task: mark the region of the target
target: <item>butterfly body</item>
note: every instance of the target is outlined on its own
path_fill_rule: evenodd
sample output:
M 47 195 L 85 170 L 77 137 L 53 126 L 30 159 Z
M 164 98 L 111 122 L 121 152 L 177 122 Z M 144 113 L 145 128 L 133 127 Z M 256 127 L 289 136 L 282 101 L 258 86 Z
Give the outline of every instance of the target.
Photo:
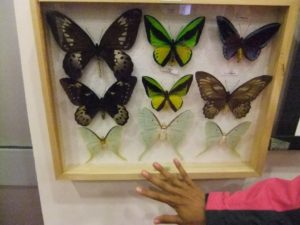
M 231 22 L 225 17 L 221 16 L 217 16 L 217 22 L 219 30 L 220 38 L 223 44 L 223 54 L 225 59 L 229 60 L 236 55 L 239 62 L 245 56 L 249 61 L 253 61 L 257 59 L 261 52 L 261 49 L 263 49 L 274 35 L 279 31 L 280 25 L 279 23 L 272 23 L 265 25 L 250 33 L 245 38 L 241 37 L 237 30 Z
M 75 119 L 77 123 L 83 126 L 89 125 L 98 112 L 101 112 L 102 118 L 105 118 L 105 113 L 108 113 L 115 121 L 118 125 L 122 125 L 126 124 L 129 117 L 128 113 L 124 105 L 128 102 L 130 98 L 136 84 L 137 78 L 133 76 L 130 76 L 126 79 L 117 81 L 110 86 L 102 98 L 100 98 L 89 88 L 82 83 L 71 78 L 64 78 L 60 80 L 61 85 L 72 103 L 77 106 L 79 106 L 75 113 Z
M 193 79 L 193 75 L 189 74 L 182 77 L 176 82 L 175 83 L 170 90 L 170 91 L 164 89 L 156 80 L 152 78 L 147 76 L 143 76 L 142 79 L 143 84 L 147 95 L 151 100 L 151 104 L 152 108 L 158 111 L 159 111 L 164 108 L 167 102 L 168 104 L 174 112 L 178 111 L 182 106 L 183 105 L 183 101 L 182 97 L 186 95 L 188 92 L 191 85 Z
M 65 15 L 57 11 L 51 11 L 47 12 L 47 21 L 53 34 L 54 38 L 62 50 L 66 52 L 63 62 L 63 67 L 67 75 L 74 79 L 80 78 L 82 74 L 82 71 L 92 58 L 103 59 L 114 73 L 115 77 L 118 79 L 131 75 L 133 68 L 133 64 L 130 57 L 123 51 L 131 48 L 135 41 L 141 17 L 141 10 L 137 9 L 132 9 L 125 12 L 113 22 L 109 28 L 106 31 L 101 39 L 100 43 L 94 43 L 84 30 L 71 19 Z
M 222 110 L 228 105 L 229 108 L 233 114 L 236 118 L 240 118 L 245 117 L 250 110 L 251 106 L 250 104 L 271 81 L 272 77 L 268 75 L 263 75 L 252 79 L 246 82 L 237 88 L 231 93 L 227 91 L 223 85 L 217 78 L 210 74 L 199 70 L 196 74 L 196 78 L 199 89 L 201 96 L 206 102 L 203 108 L 203 112 L 206 118 L 212 119 Z
M 193 20 L 181 30 L 175 39 L 172 38 L 160 22 L 154 17 L 149 15 L 144 15 L 144 21 L 146 30 L 147 38 L 149 42 L 155 49 L 153 53 L 153 57 L 156 63 L 163 67 L 169 62 L 173 63 L 176 61 L 181 67 L 187 64 L 190 60 L 192 56 L 192 49 L 198 42 L 205 23 L 205 17 L 198 17 Z

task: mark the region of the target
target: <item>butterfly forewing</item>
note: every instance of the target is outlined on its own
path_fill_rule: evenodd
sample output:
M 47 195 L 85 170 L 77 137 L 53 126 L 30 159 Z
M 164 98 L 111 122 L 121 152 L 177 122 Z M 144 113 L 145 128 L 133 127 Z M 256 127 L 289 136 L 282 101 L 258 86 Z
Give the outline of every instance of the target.
M 238 32 L 232 23 L 226 18 L 222 16 L 217 16 L 217 23 L 219 30 L 220 38 L 223 44 L 227 44 L 229 39 L 234 40 L 240 39 L 240 36 Z
M 251 124 L 251 122 L 247 121 L 238 125 L 231 130 L 226 134 L 226 143 L 229 148 L 233 151 L 236 151 L 236 147 L 240 141 L 242 137 L 246 132 L 249 128 Z
M 57 43 L 63 50 L 67 52 L 86 51 L 93 51 L 95 47 L 94 44 L 88 35 L 72 20 L 58 11 L 49 11 L 46 15 L 48 24 Z
M 251 107 L 250 102 L 254 100 L 261 92 L 271 81 L 272 77 L 268 75 L 261 75 L 263 76 L 256 77 L 248 81 L 236 89 L 230 96 L 228 102 L 229 107 L 237 119 L 245 116 L 249 111 Z
M 243 46 L 243 50 L 244 54 L 247 59 L 252 61 L 256 59 L 259 55 L 261 51 L 261 49 L 265 47 L 272 37 L 276 34 L 280 27 L 280 23 L 272 23 L 264 26 L 254 31 L 247 36 L 244 40 Z
M 206 118 L 213 118 L 225 107 L 227 99 L 227 95 L 228 95 L 225 88 L 219 80 L 218 80 L 213 76 L 212 75 L 202 71 L 198 71 L 197 73 L 196 71 L 196 79 L 201 96 L 206 102 L 206 103 L 203 109 L 204 114 Z
M 100 43 L 100 48 L 117 49 L 122 50 L 126 50 L 130 49 L 133 45 L 136 39 L 139 26 L 141 19 L 142 13 L 140 9 L 132 9 L 125 12 L 113 22 L 110 26 L 106 31 L 103 36 Z

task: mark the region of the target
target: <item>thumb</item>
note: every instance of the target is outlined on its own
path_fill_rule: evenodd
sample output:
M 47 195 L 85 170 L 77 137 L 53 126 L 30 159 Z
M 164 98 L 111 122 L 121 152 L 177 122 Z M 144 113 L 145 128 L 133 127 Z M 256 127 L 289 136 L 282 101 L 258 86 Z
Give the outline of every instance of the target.
M 168 224 L 182 224 L 185 222 L 177 215 L 163 215 L 156 217 L 154 220 L 154 224 L 163 224 L 161 223 Z

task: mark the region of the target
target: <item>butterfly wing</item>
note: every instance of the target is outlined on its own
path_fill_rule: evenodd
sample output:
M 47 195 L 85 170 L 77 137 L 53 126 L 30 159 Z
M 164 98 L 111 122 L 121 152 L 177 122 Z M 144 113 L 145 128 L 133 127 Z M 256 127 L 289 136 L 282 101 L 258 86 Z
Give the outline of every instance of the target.
M 190 75 L 186 75 L 179 79 L 173 86 L 169 92 L 168 99 L 168 101 L 171 107 L 175 112 L 181 108 L 183 103 L 183 101 L 182 97 L 185 96 L 188 92 L 190 87 L 193 80 L 193 75 L 189 74 Z
M 153 145 L 159 137 L 161 129 L 161 126 L 159 121 L 155 115 L 148 109 L 147 108 L 143 108 L 139 113 L 138 118 L 140 129 L 140 134 L 143 142 L 145 146 L 145 151 L 140 155 L 142 156 L 139 157 L 140 161 L 145 154 Z
M 133 64 L 131 58 L 124 52 L 121 50 L 127 50 L 131 48 L 135 42 L 137 35 L 138 30 L 141 19 L 142 13 L 140 9 L 132 9 L 125 12 L 116 19 L 105 32 L 101 40 L 99 49 L 100 49 L 99 55 L 104 59 L 118 80 L 125 77 L 131 75 L 133 68 Z
M 280 23 L 272 23 L 264 26 L 258 29 L 251 33 L 244 39 L 243 46 L 243 51 L 246 58 L 251 61 L 256 60 L 259 55 L 261 51 L 261 49 L 265 47 L 272 37 L 276 34 L 280 27 Z
M 252 103 L 250 102 L 256 99 L 256 98 L 267 85 L 271 82 L 272 78 L 272 76 L 266 75 L 261 75 L 263 76 L 256 77 L 246 82 L 239 87 L 230 95 L 228 103 L 230 109 L 236 118 L 241 118 L 246 116 L 246 115 L 249 111 L 251 107 L 250 103 Z
M 199 41 L 205 22 L 205 17 L 197 17 L 182 29 L 178 35 L 175 42 L 175 53 L 174 51 L 175 58 L 179 65 L 182 66 L 186 65 L 190 60 L 192 56 L 192 51 L 191 49 L 195 46 L 196 46 Z
M 180 157 L 182 158 L 179 152 L 178 153 L 178 148 L 182 142 L 185 138 L 187 133 L 188 128 L 191 126 L 193 119 L 193 113 L 189 110 L 188 110 L 181 113 L 172 120 L 169 124 L 167 128 L 167 138 L 169 142 Z
M 206 118 L 212 119 L 213 118 L 225 107 L 227 97 L 227 93 L 224 86 L 222 84 L 219 80 L 210 74 L 207 73 L 202 71 L 198 71 L 197 73 L 196 71 L 196 79 L 201 96 L 206 102 L 206 103 L 203 109 L 203 112 Z
M 128 102 L 131 96 L 137 81 L 137 78 L 134 76 L 129 76 L 128 78 L 121 80 L 117 81 L 108 89 L 103 98 L 103 102 L 105 110 L 115 121 L 118 125 L 122 125 L 126 124 L 128 119 L 129 119 L 128 111 L 126 110 L 125 106 Z
M 101 101 L 93 91 L 82 83 L 71 78 L 62 78 L 64 79 L 60 79 L 60 83 L 72 104 L 79 106 L 76 112 L 75 113 L 75 119 L 77 123 L 83 126 L 87 126 L 91 121 L 100 109 L 101 111 L 102 109 L 102 105 Z
M 148 41 L 155 49 L 153 55 L 153 57 L 157 64 L 164 66 L 168 63 L 172 56 L 172 39 L 166 30 L 158 20 L 152 16 L 148 15 L 144 15 L 144 22 Z
M 231 58 L 235 55 L 237 54 L 238 49 L 242 47 L 241 43 L 241 39 L 239 34 L 238 32 L 232 23 L 225 17 L 221 16 L 217 16 L 217 26 L 218 24 L 220 38 L 223 44 L 223 54 L 224 56 L 227 60 Z
M 141 20 L 142 12 L 140 9 L 134 8 L 136 9 L 132 9 L 125 12 L 116 19 L 105 32 L 101 40 L 100 45 L 101 48 L 127 50 L 131 48 L 135 42 L 136 39 L 139 26 Z
M 96 134 L 91 130 L 89 128 L 81 127 L 79 129 L 81 136 L 85 142 L 88 150 L 90 154 L 90 158 L 86 161 L 88 162 L 92 160 L 95 156 L 96 155 L 102 150 L 103 150 L 103 147 L 101 143 L 101 138 L 99 138 L 97 134 Z
M 199 155 L 205 152 L 211 148 L 213 146 L 217 144 L 218 144 L 221 139 L 223 135 L 223 133 L 220 127 L 215 122 L 211 121 L 207 121 L 205 125 L 205 131 L 206 139 L 205 148 Z
M 68 75 L 72 78 L 76 79 L 81 76 L 81 70 L 86 66 L 89 61 L 95 54 L 96 49 L 94 44 L 88 35 L 72 20 L 63 14 L 57 11 L 49 11 L 46 15 L 47 21 L 49 25 L 55 40 L 62 50 L 67 52 L 63 63 L 63 67 L 67 75 Z
M 251 124 L 251 122 L 247 121 L 240 124 L 235 127 L 230 131 L 226 134 L 226 143 L 227 145 L 231 150 L 239 155 L 236 151 L 236 149 L 235 149 L 241 138 L 246 132 L 249 128 Z
M 126 159 L 125 157 L 121 155 L 120 150 L 121 143 L 122 127 L 118 126 L 114 126 L 114 127 L 110 129 L 105 138 L 105 141 L 108 149 L 110 150 L 117 156 L 121 159 L 123 160 L 127 160 Z
M 156 80 L 152 78 L 147 76 L 143 76 L 142 78 L 142 82 L 145 89 L 145 91 L 147 95 L 151 100 L 151 104 L 153 109 L 157 110 L 155 111 L 159 111 L 164 107 L 166 100 L 165 91 L 162 87 Z

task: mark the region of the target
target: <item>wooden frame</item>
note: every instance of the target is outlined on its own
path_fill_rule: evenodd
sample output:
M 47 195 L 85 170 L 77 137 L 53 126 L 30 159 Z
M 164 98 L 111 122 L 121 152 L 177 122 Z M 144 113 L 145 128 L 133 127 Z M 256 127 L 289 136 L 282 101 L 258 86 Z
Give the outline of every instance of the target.
M 254 0 L 250 1 L 232 0 L 188 0 L 176 1 L 146 0 L 142 1 L 136 0 L 86 0 L 88 1 L 80 0 L 31 0 L 33 21 L 35 29 L 36 42 L 38 49 L 40 72 L 46 112 L 48 129 L 52 152 L 55 174 L 57 179 L 86 180 L 124 180 L 141 179 L 140 172 L 142 168 L 152 170 L 151 164 L 131 163 L 121 166 L 117 164 L 112 164 L 103 166 L 86 164 L 77 166 L 70 166 L 66 167 L 63 163 L 55 110 L 54 109 L 53 92 L 49 80 L 51 68 L 47 62 L 47 57 L 46 37 L 41 8 L 42 4 L 47 3 L 77 3 L 82 2 L 87 3 L 144 3 L 159 4 L 163 3 L 186 4 L 228 5 L 274 6 L 282 8 L 282 15 L 283 17 L 281 30 L 276 40 L 276 54 L 272 54 L 271 64 L 269 67 L 269 71 L 274 77 L 271 85 L 265 93 L 262 100 L 261 109 L 264 113 L 260 117 L 258 123 L 265 124 L 257 132 L 252 149 L 251 156 L 249 162 L 203 164 L 195 163 L 185 163 L 184 166 L 190 174 L 192 178 L 198 179 L 221 178 L 239 178 L 257 176 L 261 174 L 266 157 L 273 124 L 282 87 L 288 61 L 298 14 L 298 0 Z M 171 166 L 171 172 L 176 171 Z

